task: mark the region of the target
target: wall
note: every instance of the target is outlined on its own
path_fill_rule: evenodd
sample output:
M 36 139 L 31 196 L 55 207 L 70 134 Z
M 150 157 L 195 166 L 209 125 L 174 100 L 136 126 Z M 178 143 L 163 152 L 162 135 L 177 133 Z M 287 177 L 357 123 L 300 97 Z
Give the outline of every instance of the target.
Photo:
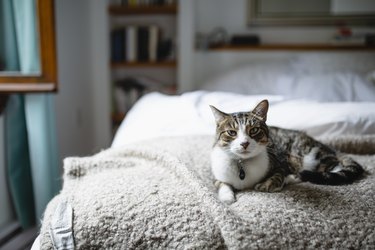
M 108 1 L 98 0 L 85 0 L 89 2 L 89 29 L 90 51 L 90 74 L 91 104 L 93 110 L 92 131 L 93 140 L 92 148 L 94 152 L 104 149 L 110 146 L 112 136 L 110 114 L 111 110 L 110 89 L 109 55 L 109 24 L 107 10 Z
M 199 1 L 195 1 L 195 7 L 196 31 L 206 33 L 211 31 L 216 27 L 222 27 L 228 31 L 229 35 L 240 33 L 253 33 L 257 34 L 261 37 L 262 43 L 317 43 L 328 42 L 332 37 L 336 30 L 336 27 L 332 26 L 310 26 L 306 27 L 302 26 L 292 27 L 247 27 L 247 18 L 248 0 L 234 0 L 230 1 L 220 0 L 201 0 Z M 353 32 L 358 33 L 362 33 L 370 30 L 374 31 L 374 28 L 371 29 L 367 27 L 353 27 Z M 207 11 L 213 8 L 214 5 L 215 11 Z
M 55 4 L 58 62 L 59 91 L 55 98 L 56 102 L 56 112 L 58 139 L 61 160 L 68 156 L 80 156 L 92 154 L 109 145 L 110 136 L 109 119 L 109 111 L 104 110 L 109 108 L 109 104 L 106 104 L 108 93 L 105 88 L 101 87 L 106 85 L 108 81 L 105 74 L 107 63 L 107 59 L 101 59 L 107 55 L 100 55 L 106 50 L 105 35 L 101 32 L 107 23 L 102 18 L 103 14 L 94 19 L 91 12 L 97 12 L 96 5 L 106 1 L 74 0 L 57 0 Z M 101 43 L 99 48 L 96 46 Z
M 192 21 L 186 23 L 180 23 L 179 29 L 193 35 L 198 32 L 207 34 L 217 27 L 222 27 L 227 31 L 228 35 L 239 34 L 258 34 L 261 38 L 262 43 L 266 44 L 279 43 L 328 43 L 337 29 L 333 27 L 247 27 L 247 10 L 248 5 L 247 0 L 194 0 L 189 2 L 182 0 L 182 4 L 186 8 L 180 8 L 180 16 L 189 15 Z M 198 51 L 194 50 L 194 37 L 185 38 L 183 41 L 190 40 L 191 45 L 187 45 L 192 49 L 187 49 L 186 44 L 182 50 L 186 50 L 180 56 L 181 60 L 179 65 L 182 70 L 180 80 L 182 84 L 181 89 L 185 91 L 197 88 L 208 79 L 217 74 L 231 69 L 249 62 L 256 62 L 260 60 L 264 60 L 288 58 L 292 56 L 299 56 L 303 54 L 302 52 L 289 53 L 284 51 L 260 52 L 220 52 Z M 361 33 L 370 31 L 375 33 L 375 28 L 369 28 L 357 27 L 352 29 L 356 33 Z M 320 53 L 325 56 L 328 53 Z M 188 73 L 183 72 L 186 68 Z

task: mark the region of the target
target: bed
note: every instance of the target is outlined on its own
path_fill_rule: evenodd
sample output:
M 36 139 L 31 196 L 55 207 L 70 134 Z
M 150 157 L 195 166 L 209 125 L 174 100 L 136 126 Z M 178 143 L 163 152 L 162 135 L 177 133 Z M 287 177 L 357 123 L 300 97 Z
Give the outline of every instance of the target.
M 207 82 L 198 90 L 174 96 L 152 93 L 141 98 L 130 111 L 118 130 L 110 148 L 90 157 L 71 157 L 64 160 L 64 186 L 60 193 L 49 203 L 45 212 L 38 242 L 42 249 L 65 248 L 88 249 L 227 249 L 271 248 L 286 249 L 326 248 L 347 249 L 375 249 L 375 176 L 375 100 L 374 65 L 364 64 L 369 69 L 363 70 L 335 68 L 328 71 L 324 67 L 310 72 L 286 69 L 285 62 L 280 62 L 278 66 L 267 63 L 261 67 L 257 64 L 248 65 L 219 76 Z M 228 206 L 218 200 L 210 167 L 209 156 L 212 145 L 215 125 L 208 105 L 213 105 L 226 112 L 249 111 L 262 99 L 269 99 L 270 105 L 267 124 L 301 130 L 341 151 L 351 155 L 365 167 L 366 177 L 351 185 L 339 186 L 325 186 L 303 183 L 287 186 L 283 191 L 276 193 L 263 193 L 250 190 L 238 192 L 236 202 Z M 288 63 L 288 67 L 302 66 L 302 62 L 292 64 Z

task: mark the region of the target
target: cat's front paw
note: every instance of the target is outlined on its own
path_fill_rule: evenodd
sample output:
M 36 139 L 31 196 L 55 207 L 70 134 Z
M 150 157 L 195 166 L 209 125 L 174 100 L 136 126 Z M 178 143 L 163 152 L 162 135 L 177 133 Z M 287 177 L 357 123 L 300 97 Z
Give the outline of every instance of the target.
M 219 200 L 229 205 L 235 202 L 235 196 L 233 190 L 231 190 L 231 188 L 227 186 L 221 186 L 219 189 L 218 194 Z
M 230 195 L 228 194 L 220 195 L 219 193 L 219 197 L 220 201 L 229 205 L 235 202 L 235 198 L 234 195 Z
M 266 181 L 255 185 L 254 189 L 257 191 L 266 192 L 278 192 L 282 190 L 282 186 L 275 185 L 275 183 L 270 180 L 268 180 Z

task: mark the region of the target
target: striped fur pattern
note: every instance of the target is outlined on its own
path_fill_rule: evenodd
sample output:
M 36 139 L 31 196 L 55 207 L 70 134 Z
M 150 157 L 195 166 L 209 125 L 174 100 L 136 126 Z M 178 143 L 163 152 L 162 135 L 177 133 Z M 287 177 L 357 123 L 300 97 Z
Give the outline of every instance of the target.
M 269 104 L 267 100 L 263 100 L 250 112 L 240 112 L 227 114 L 211 106 L 216 122 L 216 137 L 211 156 L 212 171 L 217 181 L 216 185 L 219 190 L 219 198 L 226 203 L 231 203 L 235 201 L 234 190 L 253 189 L 260 191 L 271 192 L 280 191 L 290 181 L 306 181 L 318 184 L 331 185 L 339 185 L 351 183 L 360 177 L 364 171 L 362 167 L 348 156 L 340 155 L 333 149 L 308 136 L 303 132 L 273 127 L 266 125 L 267 113 Z

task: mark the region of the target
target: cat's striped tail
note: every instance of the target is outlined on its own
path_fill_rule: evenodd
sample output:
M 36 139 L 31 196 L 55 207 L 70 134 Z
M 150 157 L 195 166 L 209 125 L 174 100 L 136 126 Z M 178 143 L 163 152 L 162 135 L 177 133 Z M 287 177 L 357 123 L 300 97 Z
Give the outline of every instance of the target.
M 352 183 L 363 175 L 364 170 L 360 164 L 355 161 L 349 157 L 346 156 L 339 158 L 340 164 L 335 167 L 329 171 L 316 171 L 304 170 L 299 173 L 301 181 L 306 181 L 317 184 L 326 185 L 339 185 L 350 184 Z

